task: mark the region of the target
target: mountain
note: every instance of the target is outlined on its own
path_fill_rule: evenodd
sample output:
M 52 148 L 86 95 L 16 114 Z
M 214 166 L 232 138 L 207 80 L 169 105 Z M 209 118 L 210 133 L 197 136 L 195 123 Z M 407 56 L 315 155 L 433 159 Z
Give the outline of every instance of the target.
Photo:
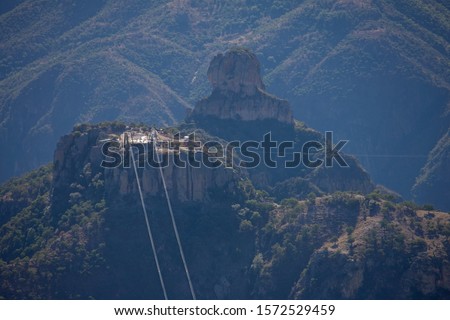
M 214 89 L 210 96 L 199 101 L 184 121 L 174 126 L 158 129 L 146 125 L 111 122 L 78 125 L 68 134 L 60 138 L 54 153 L 53 163 L 0 185 L 0 297 L 10 299 L 161 299 L 163 295 L 152 255 L 145 221 L 149 218 L 169 299 L 191 299 L 190 292 L 169 212 L 174 215 L 197 298 L 205 299 L 448 299 L 450 295 L 450 265 L 449 258 L 450 214 L 402 201 L 398 195 L 373 184 L 368 174 L 354 157 L 344 154 L 325 136 L 292 118 L 289 103 L 267 92 L 260 76 L 257 56 L 247 49 L 236 48 L 214 57 L 209 68 L 210 80 Z M 309 161 L 295 167 L 271 166 L 268 162 L 253 166 L 244 158 L 251 154 L 220 147 L 232 142 L 249 142 L 268 132 L 275 141 L 292 142 L 294 151 L 307 142 L 315 142 L 316 153 L 303 152 Z M 276 165 L 287 156 L 278 150 L 269 156 Z M 266 101 L 259 109 L 254 102 L 262 99 Z M 208 167 L 215 159 L 219 165 Z M 322 159 L 321 165 L 310 165 Z
M 446 213 L 414 207 L 407 203 L 393 203 L 391 195 L 377 191 L 365 195 L 352 192 L 342 192 L 300 195 L 301 190 L 309 190 L 307 183 L 294 185 L 294 197 L 280 197 L 277 201 L 266 191 L 255 189 L 251 181 L 242 174 L 226 169 L 209 169 L 209 179 L 200 179 L 206 173 L 201 169 L 192 169 L 193 177 L 187 184 L 181 183 L 186 176 L 169 168 L 164 170 L 175 215 L 197 297 L 203 299 L 251 299 L 448 299 L 450 295 L 449 277 L 450 273 L 448 238 L 450 234 L 450 216 Z M 101 169 L 95 160 L 100 137 L 121 132 L 121 125 L 105 124 L 101 126 L 78 128 L 60 141 L 53 166 L 46 166 L 20 178 L 11 180 L 0 188 L 1 225 L 0 229 L 1 257 L 0 261 L 1 297 L 11 299 L 163 299 L 154 262 L 151 256 L 149 243 L 132 169 Z M 168 293 L 171 299 L 189 299 L 189 290 L 178 253 L 157 170 L 144 170 L 139 173 Z M 59 158 L 64 152 L 68 158 Z
M 435 150 L 449 128 L 449 35 L 450 7 L 446 1 L 343 0 L 339 1 L 240 1 L 132 1 L 122 4 L 112 1 L 38 1 L 24 0 L 0 5 L 0 148 L 9 151 L 1 158 L 0 179 L 4 180 L 48 162 L 59 137 L 71 129 L 75 123 L 119 120 L 171 125 L 181 120 L 209 90 L 205 75 L 210 60 L 217 52 L 236 45 L 246 46 L 255 52 L 261 62 L 263 75 L 270 91 L 291 101 L 294 116 L 320 131 L 333 131 L 338 139 L 348 139 L 347 151 L 356 155 L 371 174 L 374 180 L 410 198 L 416 193 L 411 191 L 434 161 Z M 423 183 L 418 201 L 437 205 L 448 210 L 448 204 L 429 195 L 436 194 L 430 183 Z M 444 177 L 449 175 L 444 165 L 435 174 Z

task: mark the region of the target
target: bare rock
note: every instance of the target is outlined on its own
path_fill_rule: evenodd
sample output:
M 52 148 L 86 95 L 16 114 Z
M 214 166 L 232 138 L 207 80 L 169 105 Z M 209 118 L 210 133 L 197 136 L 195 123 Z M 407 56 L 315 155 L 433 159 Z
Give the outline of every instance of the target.
M 163 173 L 168 191 L 171 198 L 180 202 L 197 201 L 205 201 L 209 199 L 209 192 L 216 190 L 220 190 L 223 192 L 230 192 L 234 189 L 239 178 L 238 173 L 231 169 L 221 167 L 213 169 L 204 167 L 198 168 L 193 168 L 190 166 L 183 168 L 175 166 L 171 160 L 169 165 L 163 169 Z M 118 195 L 123 196 L 137 193 L 137 185 L 133 170 L 119 167 L 105 171 L 106 185 L 112 191 L 118 188 Z M 138 170 L 139 177 L 144 195 L 149 196 L 164 197 L 164 189 L 159 170 L 158 168 L 147 167 L 143 170 Z
M 214 90 L 219 90 L 223 92 L 232 92 L 250 96 L 254 95 L 258 89 L 265 90 L 265 87 L 262 81 L 260 73 L 260 64 L 255 54 L 245 49 L 234 49 L 225 53 L 225 55 L 221 53 L 215 56 L 211 62 L 207 72 L 208 79 L 211 83 Z
M 289 104 L 286 100 L 280 99 L 265 92 L 265 86 L 262 80 L 260 72 L 260 64 L 255 54 L 246 49 L 238 48 L 230 50 L 224 54 L 219 54 L 214 57 L 210 64 L 207 74 L 213 88 L 212 94 L 208 97 L 198 102 L 191 115 L 194 120 L 200 120 L 205 118 L 228 119 L 248 121 L 271 119 L 284 123 L 293 124 L 293 120 L 292 111 Z

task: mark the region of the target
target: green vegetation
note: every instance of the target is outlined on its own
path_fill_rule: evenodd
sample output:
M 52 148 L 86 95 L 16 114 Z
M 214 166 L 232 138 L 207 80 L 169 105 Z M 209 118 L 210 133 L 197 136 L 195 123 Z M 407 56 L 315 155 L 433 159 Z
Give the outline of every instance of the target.
M 106 209 L 104 200 L 97 199 L 95 204 L 85 198 L 85 192 L 89 194 L 90 190 L 84 190 L 76 196 L 73 196 L 70 204 L 66 204 L 64 212 L 52 212 L 51 194 L 52 166 L 45 166 L 28 174 L 23 177 L 11 180 L 0 188 L 0 192 L 2 196 L 1 209 L 1 216 L 4 222 L 0 225 L 0 240 L 1 254 L 0 273 L 3 279 L 0 289 L 4 297 L 13 298 L 73 298 L 82 297 L 78 289 L 70 290 L 70 278 L 81 277 L 87 280 L 100 268 L 104 268 L 102 251 L 105 245 L 101 240 L 101 236 Z

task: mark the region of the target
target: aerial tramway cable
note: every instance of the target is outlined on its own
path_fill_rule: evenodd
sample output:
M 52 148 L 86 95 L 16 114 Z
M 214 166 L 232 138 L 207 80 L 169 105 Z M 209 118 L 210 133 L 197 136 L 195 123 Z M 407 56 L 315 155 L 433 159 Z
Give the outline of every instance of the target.
M 165 179 L 163 172 L 162 165 L 158 165 L 164 190 L 171 219 L 179 250 L 182 260 L 191 293 L 193 300 L 196 300 L 196 297 L 189 271 L 184 254 L 181 242 L 173 211 Z M 158 164 L 161 164 L 159 155 L 156 149 L 155 142 L 154 140 L 153 149 L 157 157 Z M 153 137 L 156 141 L 156 137 L 153 130 L 152 135 L 152 139 Z
M 177 226 L 172 207 L 165 179 L 161 165 L 159 165 L 159 169 L 167 203 L 170 215 L 173 228 L 177 242 L 178 247 L 188 282 L 192 298 L 196 301 L 196 297 L 189 271 L 184 254 Z M 130 150 L 135 174 L 139 193 L 142 207 L 146 223 L 147 229 L 151 244 L 153 253 L 155 260 L 162 289 L 166 300 L 168 299 L 166 290 L 160 267 L 155 246 L 145 205 L 143 195 L 140 184 L 134 156 L 133 152 L 134 151 Z M 155 143 L 153 145 L 153 150 L 156 154 L 158 163 L 160 164 L 160 158 L 155 146 L 156 140 L 156 136 L 153 130 L 152 135 L 152 139 Z M 127 137 L 127 143 L 128 141 L 128 134 Z
M 139 193 L 142 207 L 145 220 L 148 234 L 150 241 L 157 269 L 160 282 L 163 292 L 165 300 L 168 300 L 168 298 L 164 282 L 161 271 L 157 254 L 151 229 L 143 196 L 139 180 L 139 178 L 135 162 L 135 160 L 133 152 L 130 146 L 130 151 L 135 174 Z

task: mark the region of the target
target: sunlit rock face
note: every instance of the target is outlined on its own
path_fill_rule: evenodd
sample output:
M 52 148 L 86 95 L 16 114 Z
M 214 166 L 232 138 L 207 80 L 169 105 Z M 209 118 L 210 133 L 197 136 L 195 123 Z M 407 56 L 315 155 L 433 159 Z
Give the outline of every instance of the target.
M 238 93 L 242 95 L 252 96 L 259 90 L 266 90 L 260 75 L 260 65 L 256 55 L 245 49 L 236 49 L 228 51 L 224 54 L 219 54 L 214 57 L 209 66 L 207 74 L 209 80 L 213 87 L 214 91 L 218 90 L 224 93 Z
M 265 92 L 265 86 L 261 78 L 260 69 L 260 64 L 255 54 L 246 49 L 236 48 L 228 51 L 224 54 L 219 54 L 214 57 L 211 62 L 207 72 L 208 78 L 213 88 L 212 94 L 208 97 L 198 102 L 193 111 L 191 116 L 195 121 L 207 117 L 248 121 L 271 119 L 284 123 L 293 123 L 292 111 L 287 101 L 276 97 Z

